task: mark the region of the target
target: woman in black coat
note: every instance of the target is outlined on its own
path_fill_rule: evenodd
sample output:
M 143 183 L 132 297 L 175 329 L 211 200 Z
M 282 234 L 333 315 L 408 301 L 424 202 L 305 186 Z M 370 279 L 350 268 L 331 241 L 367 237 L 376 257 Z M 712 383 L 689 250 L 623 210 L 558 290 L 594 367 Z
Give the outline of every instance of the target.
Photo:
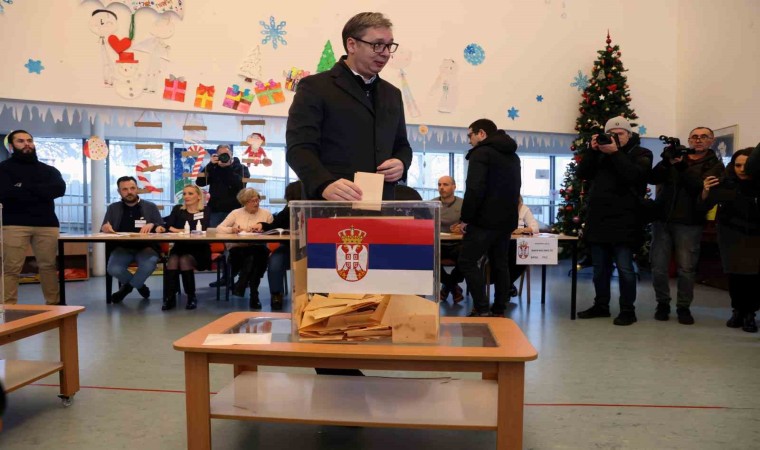
M 760 146 L 756 149 L 746 148 L 735 152 L 726 170 L 726 176 L 722 181 L 715 177 L 707 177 L 704 181 L 702 199 L 707 209 L 718 203 L 717 221 L 718 241 L 724 273 L 728 274 L 730 295 L 733 312 L 726 325 L 732 328 L 741 328 L 747 332 L 758 332 L 755 315 L 760 307 L 760 296 L 757 289 L 760 284 L 760 172 L 757 168 L 752 174 L 746 170 L 748 159 L 760 157 Z
M 195 309 L 197 305 L 194 270 L 207 270 L 211 265 L 211 253 L 209 244 L 205 243 L 177 242 L 171 249 L 166 267 L 166 271 L 162 311 L 173 309 L 176 305 L 180 275 L 187 298 L 186 309 Z M 197 185 L 188 185 L 183 188 L 183 204 L 175 206 L 165 222 L 166 227 L 170 232 L 179 233 L 185 232 L 185 223 L 192 233 L 199 229 L 205 231 L 209 226 L 210 214 L 208 209 L 204 208 L 203 193 Z

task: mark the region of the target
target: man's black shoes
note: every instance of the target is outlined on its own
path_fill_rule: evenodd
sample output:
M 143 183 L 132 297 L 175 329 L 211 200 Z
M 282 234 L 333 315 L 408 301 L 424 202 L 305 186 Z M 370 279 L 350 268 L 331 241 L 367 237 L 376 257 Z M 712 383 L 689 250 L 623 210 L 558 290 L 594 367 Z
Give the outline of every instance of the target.
M 582 319 L 601 318 L 612 317 L 608 308 L 597 305 L 595 305 L 590 308 L 586 310 L 577 313 L 577 318 Z
M 632 324 L 636 322 L 637 320 L 635 312 L 631 311 L 622 311 L 613 321 L 613 325 L 623 326 L 627 326 Z

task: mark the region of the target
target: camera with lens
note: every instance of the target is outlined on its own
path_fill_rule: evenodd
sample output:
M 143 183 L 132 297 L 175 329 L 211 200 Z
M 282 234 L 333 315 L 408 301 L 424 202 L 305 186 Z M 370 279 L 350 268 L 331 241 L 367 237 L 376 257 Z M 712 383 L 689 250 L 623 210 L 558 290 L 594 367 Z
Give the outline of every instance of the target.
M 658 139 L 667 145 L 663 150 L 661 157 L 664 159 L 673 159 L 696 153 L 695 149 L 691 149 L 680 144 L 680 140 L 678 138 L 661 135 Z
M 615 143 L 619 147 L 620 145 L 619 138 L 616 134 L 612 133 L 607 133 L 603 134 L 599 134 L 596 138 L 597 145 L 609 145 Z
M 227 163 L 230 161 L 231 157 L 229 153 L 221 153 L 223 154 L 219 154 L 218 157 L 219 162 L 226 164 Z

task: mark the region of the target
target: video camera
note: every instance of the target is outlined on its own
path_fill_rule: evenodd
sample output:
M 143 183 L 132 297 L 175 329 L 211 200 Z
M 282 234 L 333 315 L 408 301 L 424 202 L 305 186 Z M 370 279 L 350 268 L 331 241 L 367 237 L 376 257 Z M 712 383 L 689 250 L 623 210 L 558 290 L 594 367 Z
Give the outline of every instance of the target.
M 613 133 L 603 133 L 605 134 L 600 134 L 596 136 L 596 141 L 598 145 L 608 145 L 614 142 L 619 148 L 620 146 L 619 137 Z
M 680 140 L 678 138 L 661 135 L 658 139 L 667 145 L 660 156 L 664 159 L 673 159 L 696 153 L 695 149 L 691 149 L 680 144 Z

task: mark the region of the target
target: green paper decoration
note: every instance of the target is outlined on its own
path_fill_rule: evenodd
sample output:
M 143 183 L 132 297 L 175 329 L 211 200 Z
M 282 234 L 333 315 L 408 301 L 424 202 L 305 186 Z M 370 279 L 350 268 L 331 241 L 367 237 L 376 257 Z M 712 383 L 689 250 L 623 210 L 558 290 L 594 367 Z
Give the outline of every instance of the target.
M 317 69 L 317 73 L 318 73 L 330 70 L 336 62 L 332 46 L 330 41 L 328 40 L 325 45 L 319 61 Z

